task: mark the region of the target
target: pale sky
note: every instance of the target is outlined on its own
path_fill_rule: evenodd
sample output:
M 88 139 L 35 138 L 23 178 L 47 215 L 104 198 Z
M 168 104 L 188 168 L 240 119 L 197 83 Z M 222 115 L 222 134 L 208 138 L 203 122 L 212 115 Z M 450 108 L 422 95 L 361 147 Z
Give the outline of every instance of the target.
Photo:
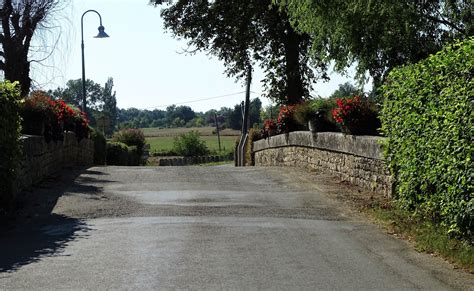
M 196 111 L 206 111 L 210 109 L 218 109 L 224 106 L 231 107 L 243 100 L 245 87 L 241 82 L 236 83 L 235 79 L 226 77 L 224 63 L 203 53 L 193 55 L 179 54 L 186 46 L 186 41 L 174 39 L 171 34 L 163 29 L 159 8 L 148 5 L 148 0 L 71 0 L 58 15 L 59 20 L 54 20 L 50 23 L 58 27 L 46 36 L 48 45 L 53 45 L 57 39 L 57 44 L 52 54 L 42 65 L 34 64 L 32 70 L 36 88 L 53 89 L 59 86 L 63 88 L 68 80 L 81 78 L 81 51 L 80 47 L 81 31 L 81 16 L 86 10 L 93 9 L 99 11 L 106 32 L 111 38 L 97 39 L 92 37 L 98 34 L 99 17 L 93 12 L 84 15 L 84 30 L 86 78 L 103 85 L 109 76 L 114 79 L 114 87 L 117 93 L 117 104 L 119 108 L 163 109 L 172 104 L 181 104 L 190 106 Z M 353 79 L 333 74 L 330 82 L 315 83 L 313 95 L 329 96 L 340 84 Z M 260 81 L 264 74 L 256 69 L 252 86 L 252 98 L 258 97 L 263 90 Z M 265 105 L 270 103 L 269 99 L 260 98 Z M 235 95 L 219 98 L 212 97 L 235 94 Z M 190 102 L 201 99 L 209 99 L 204 101 Z M 37 44 L 44 45 L 44 41 Z

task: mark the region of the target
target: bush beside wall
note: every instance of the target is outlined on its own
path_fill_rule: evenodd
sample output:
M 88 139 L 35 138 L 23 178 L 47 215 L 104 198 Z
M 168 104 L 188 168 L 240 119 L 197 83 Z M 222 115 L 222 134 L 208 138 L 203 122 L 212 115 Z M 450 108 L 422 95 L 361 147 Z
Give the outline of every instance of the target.
M 128 164 L 128 147 L 126 144 L 119 142 L 108 142 L 107 145 L 107 165 L 120 165 L 127 166 Z
M 91 138 L 94 144 L 94 164 L 97 165 L 104 165 L 106 161 L 106 139 L 104 135 L 100 132 L 96 130 L 93 130 L 91 134 Z
M 20 134 L 20 118 L 19 114 L 20 98 L 20 93 L 18 85 L 7 81 L 0 84 L 0 183 L 1 187 L 0 194 L 0 208 L 7 208 L 11 202 L 13 193 L 14 178 L 15 178 L 21 153 L 19 144 Z
M 391 170 L 396 179 L 396 196 L 402 207 L 448 227 L 451 234 L 472 237 L 473 233 L 473 165 L 472 160 L 474 149 L 472 141 L 474 131 L 473 108 L 474 84 L 472 78 L 474 71 L 474 37 L 447 47 L 440 52 L 417 64 L 403 67 L 392 71 L 384 88 L 384 105 L 381 113 L 382 131 L 388 138 L 386 145 L 386 155 L 390 163 Z

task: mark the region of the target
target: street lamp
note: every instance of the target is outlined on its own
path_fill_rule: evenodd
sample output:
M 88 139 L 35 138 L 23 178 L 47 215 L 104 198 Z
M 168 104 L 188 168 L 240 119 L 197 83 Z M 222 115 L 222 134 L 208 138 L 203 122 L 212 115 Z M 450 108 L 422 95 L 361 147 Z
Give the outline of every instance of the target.
M 88 12 L 92 12 L 96 13 L 99 17 L 100 21 L 100 25 L 98 28 L 99 32 L 97 36 L 94 37 L 97 38 L 105 38 L 110 36 L 106 34 L 104 30 L 104 26 L 102 24 L 102 20 L 101 16 L 97 11 L 93 10 L 86 10 L 88 11 L 84 12 L 81 18 L 81 39 L 82 61 L 82 109 L 85 114 L 86 110 L 86 90 L 85 69 L 84 50 L 84 46 L 83 25 L 83 21 L 84 15 L 88 13 Z

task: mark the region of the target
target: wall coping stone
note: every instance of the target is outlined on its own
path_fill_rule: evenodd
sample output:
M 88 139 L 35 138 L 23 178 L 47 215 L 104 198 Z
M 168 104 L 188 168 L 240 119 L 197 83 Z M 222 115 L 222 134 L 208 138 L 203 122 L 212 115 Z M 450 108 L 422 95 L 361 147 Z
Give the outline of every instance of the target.
M 386 138 L 377 136 L 364 136 L 346 135 L 342 133 L 332 132 L 326 132 L 312 133 L 308 131 L 299 131 L 286 134 L 282 134 L 270 137 L 266 139 L 255 141 L 253 144 L 253 151 L 256 152 L 271 148 L 286 147 L 294 146 L 307 147 L 327 150 L 336 152 L 347 153 L 363 157 L 380 160 L 385 160 L 381 143 Z

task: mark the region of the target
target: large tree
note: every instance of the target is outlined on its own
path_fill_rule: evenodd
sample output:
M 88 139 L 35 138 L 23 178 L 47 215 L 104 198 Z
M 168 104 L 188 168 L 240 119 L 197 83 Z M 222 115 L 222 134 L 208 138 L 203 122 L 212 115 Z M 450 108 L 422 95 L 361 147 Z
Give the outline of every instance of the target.
M 57 99 L 62 99 L 66 102 L 74 105 L 80 109 L 82 102 L 82 80 L 80 79 L 68 80 L 65 88 L 59 87 L 51 92 L 52 96 Z M 102 95 L 104 90 L 101 85 L 87 78 L 86 83 L 86 96 L 88 107 L 94 110 L 101 110 L 101 106 L 103 105 Z
M 177 37 L 187 39 L 189 47 L 187 51 L 206 51 L 224 61 L 229 76 L 245 79 L 250 68 L 258 64 L 263 68 L 266 75 L 264 82 L 267 96 L 282 103 L 295 103 L 309 95 L 310 86 L 315 76 L 313 72 L 308 65 L 308 51 L 310 44 L 308 35 L 296 33 L 290 24 L 288 17 L 284 11 L 280 11 L 271 5 L 271 0 L 213 0 L 177 0 L 162 10 L 165 28 L 169 30 Z M 151 0 L 156 4 L 162 4 L 163 0 Z
M 104 130 L 107 134 L 111 134 L 117 122 L 116 92 L 113 89 L 114 83 L 112 78 L 108 78 L 108 79 L 103 87 L 99 84 L 89 79 L 86 80 L 86 92 L 87 104 L 89 104 L 87 113 L 90 119 L 92 125 L 96 125 L 96 121 L 99 119 L 107 119 Z M 64 88 L 59 87 L 53 91 L 51 90 L 48 92 L 56 99 L 61 99 L 70 104 L 74 105 L 79 108 L 82 103 L 82 79 L 76 79 L 74 80 L 70 80 L 66 83 L 66 87 Z
M 313 0 L 272 0 L 290 15 L 294 27 L 299 31 L 310 34 L 313 45 L 313 55 L 318 61 L 322 60 L 327 63 L 334 61 L 336 70 L 343 71 L 353 63 L 357 63 L 357 75 L 359 80 L 363 80 L 367 72 L 373 77 L 376 85 L 380 83 L 391 69 L 397 66 L 418 61 L 441 49 L 444 44 L 456 38 L 462 38 L 473 35 L 474 31 L 473 4 L 472 0 L 335 0 L 328 1 Z
M 32 40 L 34 35 L 38 28 L 42 26 L 58 4 L 59 0 L 2 0 L 0 11 L 0 19 L 1 23 L 0 30 L 0 69 L 4 74 L 4 78 L 11 81 L 20 81 L 22 97 L 28 94 L 31 85 L 30 70 L 30 61 L 28 57 Z

